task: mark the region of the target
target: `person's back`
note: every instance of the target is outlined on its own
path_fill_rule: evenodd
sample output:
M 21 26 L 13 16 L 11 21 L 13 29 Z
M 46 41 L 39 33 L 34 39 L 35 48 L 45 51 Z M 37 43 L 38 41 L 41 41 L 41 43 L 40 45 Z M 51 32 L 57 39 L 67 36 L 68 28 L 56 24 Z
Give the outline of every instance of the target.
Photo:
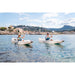
M 48 35 L 50 34 L 48 32 L 45 38 L 45 40 L 46 40 L 54 41 L 52 39 L 50 40 L 50 38 L 51 38 L 53 37 Z
M 18 35 L 18 41 L 22 41 L 21 35 Z
M 50 40 L 50 37 L 48 32 L 45 38 L 46 40 Z

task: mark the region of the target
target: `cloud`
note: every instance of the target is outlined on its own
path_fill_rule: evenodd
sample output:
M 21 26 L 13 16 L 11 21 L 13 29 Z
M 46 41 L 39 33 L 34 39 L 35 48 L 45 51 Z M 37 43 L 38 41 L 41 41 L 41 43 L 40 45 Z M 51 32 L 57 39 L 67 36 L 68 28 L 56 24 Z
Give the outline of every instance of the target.
M 68 19 L 67 19 L 61 22 L 63 23 L 60 24 L 65 25 L 75 26 L 75 18 L 70 18 Z
M 49 24 L 50 22 L 51 26 L 53 23 L 55 25 L 57 20 L 55 19 L 49 19 L 52 17 L 57 17 L 59 15 L 55 13 L 50 13 L 42 14 L 40 17 L 40 19 L 36 18 L 34 18 L 34 19 L 27 14 L 23 13 L 20 13 L 20 15 L 24 15 L 24 16 L 19 18 L 19 20 L 25 21 L 24 20 L 28 22 L 34 23 L 34 22 L 42 24 L 44 23 L 48 23 Z
M 62 21 L 58 19 L 53 18 L 51 19 L 47 19 L 42 21 L 43 28 L 44 27 L 50 28 L 48 27 L 53 28 L 59 28 L 63 26 L 61 25 L 60 25 Z
M 28 17 L 23 17 L 19 18 L 19 20 L 28 20 L 30 18 Z
M 37 27 L 39 26 L 40 27 L 38 24 L 35 24 L 31 23 L 27 25 Z
M 71 13 L 72 12 L 67 12 L 69 11 L 63 13 L 66 15 L 67 15 Z
M 19 14 L 19 16 L 31 16 L 29 14 L 22 12 L 21 12 L 17 14 Z
M 41 20 L 37 19 L 33 19 L 28 16 L 24 17 L 20 17 L 19 20 L 24 21 L 24 20 L 28 22 L 34 22 L 41 23 Z
M 30 15 L 22 12 L 23 13 L 18 13 L 20 17 L 19 20 L 28 20 L 30 17 Z
M 21 17 L 21 18 L 19 18 L 19 20 L 24 20 L 28 22 L 33 23 L 33 24 L 30 24 L 30 26 L 32 25 L 32 26 L 37 26 L 36 24 L 34 24 L 35 23 L 39 24 L 40 23 L 41 26 L 49 28 L 48 27 L 51 27 L 52 28 L 52 27 L 55 28 L 55 27 L 60 27 L 59 23 L 61 22 L 58 19 L 52 18 L 51 17 L 54 17 L 58 15 L 53 13 L 47 13 L 47 14 L 43 14 L 43 15 L 41 15 L 40 19 L 33 19 L 30 17 L 29 16 L 26 16 L 26 17 Z M 39 25 L 38 26 L 39 26 Z
M 57 17 L 59 15 L 56 13 L 45 13 L 47 14 L 43 14 L 42 18 L 45 19 L 53 17 Z
M 24 20 L 28 22 L 34 22 L 41 23 L 41 20 L 37 19 L 31 19 L 28 17 L 23 17 L 18 19 L 22 21 Z
M 22 13 L 19 15 L 25 15 L 21 17 L 20 16 L 19 20 L 29 22 L 30 24 L 28 25 L 33 26 L 40 26 L 41 24 L 42 27 L 53 28 L 59 28 L 65 25 L 68 25 L 75 26 L 75 18 L 63 19 L 58 18 L 59 16 L 59 14 L 55 13 L 50 13 L 42 14 L 40 17 L 40 18 L 41 19 L 32 17 L 28 14 Z M 62 14 L 62 16 L 63 16 L 63 15 Z
M 32 22 L 36 22 L 41 23 L 41 20 L 35 19 L 30 19 L 27 21 Z
M 75 18 L 71 18 L 68 20 L 68 24 L 72 26 L 75 26 Z

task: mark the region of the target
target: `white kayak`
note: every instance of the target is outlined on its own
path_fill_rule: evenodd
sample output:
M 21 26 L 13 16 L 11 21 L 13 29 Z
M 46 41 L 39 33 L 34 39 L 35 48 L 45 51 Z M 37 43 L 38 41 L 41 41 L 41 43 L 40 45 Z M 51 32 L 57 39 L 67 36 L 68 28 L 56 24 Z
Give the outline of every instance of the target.
M 40 38 L 39 37 L 39 42 L 44 43 L 55 44 L 59 44 L 63 42 L 65 41 L 63 40 L 52 40 L 54 41 L 47 40 Z
M 12 43 L 23 44 L 31 44 L 33 42 L 30 40 L 26 40 L 18 41 L 18 39 L 16 38 L 12 38 Z

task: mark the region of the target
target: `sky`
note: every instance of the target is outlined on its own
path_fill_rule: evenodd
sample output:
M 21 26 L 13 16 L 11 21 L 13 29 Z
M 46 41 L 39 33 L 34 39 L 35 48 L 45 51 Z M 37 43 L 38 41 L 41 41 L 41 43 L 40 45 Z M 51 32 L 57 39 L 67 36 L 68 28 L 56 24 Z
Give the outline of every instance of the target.
M 0 27 L 7 27 L 11 25 L 17 26 L 15 25 L 24 25 L 28 26 L 26 25 L 31 26 L 36 26 L 50 28 L 60 28 L 64 26 L 65 25 L 75 26 L 75 13 L 48 13 L 50 12 L 46 13 L 25 13 L 21 12 L 23 13 L 0 13 Z

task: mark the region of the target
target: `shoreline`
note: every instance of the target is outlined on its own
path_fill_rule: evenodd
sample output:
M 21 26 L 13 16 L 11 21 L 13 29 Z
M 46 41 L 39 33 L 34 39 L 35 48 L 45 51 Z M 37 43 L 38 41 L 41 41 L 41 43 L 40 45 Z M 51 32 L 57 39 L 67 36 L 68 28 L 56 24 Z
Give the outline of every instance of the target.
M 52 35 L 75 35 L 75 34 L 49 34 Z M 47 35 L 45 34 L 24 34 L 27 35 Z M 0 34 L 1 35 L 19 35 L 17 34 Z
M 55 33 L 49 32 L 50 35 L 74 35 L 75 33 L 74 31 L 68 32 L 70 31 L 65 31 L 63 32 L 53 32 Z M 48 33 L 46 32 L 41 32 L 29 31 L 25 31 L 25 34 L 28 35 L 46 35 Z M 19 35 L 13 31 L 12 32 L 6 31 L 0 31 L 0 35 Z

